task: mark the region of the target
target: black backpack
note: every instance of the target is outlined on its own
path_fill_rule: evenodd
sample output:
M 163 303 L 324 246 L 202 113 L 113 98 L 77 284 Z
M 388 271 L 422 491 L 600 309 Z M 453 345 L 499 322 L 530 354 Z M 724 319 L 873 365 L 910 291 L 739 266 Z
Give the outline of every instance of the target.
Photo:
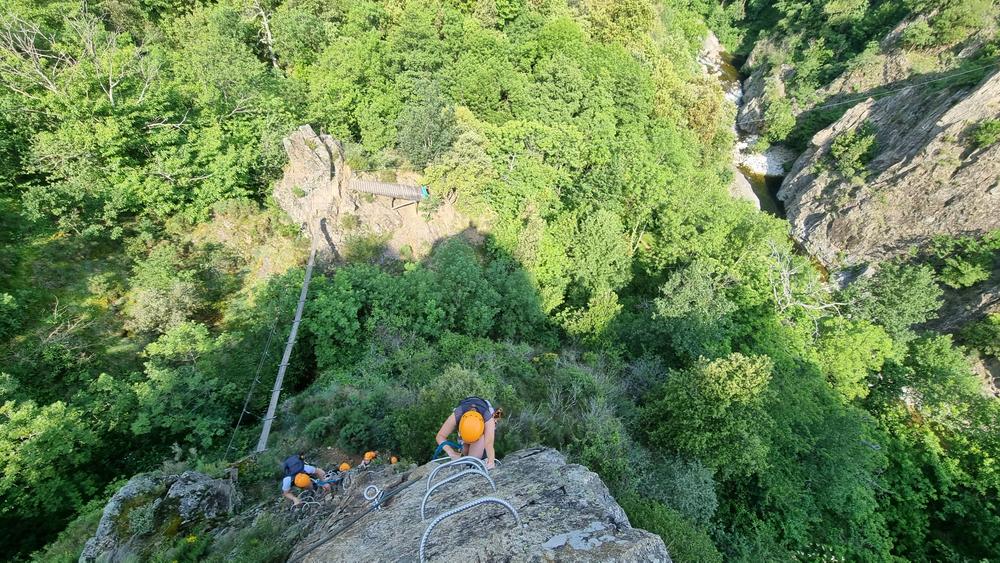
M 477 410 L 483 417 L 484 421 L 489 419 L 490 415 L 490 405 L 483 399 L 478 397 L 472 396 L 461 400 L 458 407 L 459 408 L 461 415 L 470 410 Z
M 305 466 L 303 459 L 300 455 L 294 455 L 289 457 L 284 461 L 283 466 L 284 476 L 287 477 L 294 476 L 300 473 L 304 472 Z

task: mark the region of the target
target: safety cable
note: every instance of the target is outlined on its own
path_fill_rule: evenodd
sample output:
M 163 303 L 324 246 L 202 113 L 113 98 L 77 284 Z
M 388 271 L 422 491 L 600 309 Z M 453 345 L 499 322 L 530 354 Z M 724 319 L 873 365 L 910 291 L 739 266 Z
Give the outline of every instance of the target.
M 229 442 L 223 459 L 227 459 L 238 430 L 246 414 L 259 418 L 259 416 L 249 412 L 247 408 L 252 397 L 253 392 L 260 378 L 262 368 L 268 356 L 280 315 L 276 313 L 270 329 L 266 343 L 256 369 L 254 378 L 249 388 L 237 423 L 234 429 Z
M 378 499 L 376 504 L 350 519 L 346 523 L 293 558 L 290 558 L 286 563 L 297 563 L 303 560 L 304 557 L 319 547 L 329 542 L 335 537 L 350 527 L 366 515 L 380 508 L 383 503 L 397 495 L 410 486 L 417 482 L 422 482 L 422 479 L 412 479 L 387 492 Z

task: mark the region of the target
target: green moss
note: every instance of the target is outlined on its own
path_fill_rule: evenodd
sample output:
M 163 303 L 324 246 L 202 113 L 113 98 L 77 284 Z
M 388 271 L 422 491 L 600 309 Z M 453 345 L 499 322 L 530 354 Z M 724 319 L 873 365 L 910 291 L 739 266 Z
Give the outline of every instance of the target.
M 133 530 L 133 524 L 139 522 L 133 522 L 133 512 L 146 510 L 150 506 L 154 500 L 158 498 L 167 490 L 161 486 L 147 493 L 137 496 L 122 503 L 117 519 L 115 521 L 115 532 L 121 537 L 125 537 L 139 533 L 146 533 Z M 136 518 L 142 520 L 137 514 Z
M 175 515 L 167 521 L 163 528 L 162 532 L 165 536 L 170 537 L 175 537 L 179 532 L 181 527 L 182 521 L 181 517 L 179 515 Z

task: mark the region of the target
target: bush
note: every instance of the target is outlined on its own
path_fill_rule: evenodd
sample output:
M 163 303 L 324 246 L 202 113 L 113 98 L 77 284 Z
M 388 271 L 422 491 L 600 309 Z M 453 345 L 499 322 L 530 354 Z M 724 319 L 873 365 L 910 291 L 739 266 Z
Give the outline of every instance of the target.
M 835 168 L 845 177 L 852 180 L 859 179 L 863 181 L 866 176 L 866 167 L 874 156 L 875 150 L 875 130 L 871 123 L 867 121 L 855 130 L 843 133 L 834 140 L 831 146 L 830 153 Z
M 1000 359 L 1000 313 L 993 313 L 980 320 L 968 325 L 961 333 L 962 340 L 968 345 L 983 354 L 995 357 Z
M 995 20 L 993 0 L 955 0 L 947 3 L 936 16 L 932 18 L 930 23 L 935 35 L 935 43 L 939 45 L 951 44 L 968 38 L 974 32 L 984 26 L 984 22 Z
M 78 516 L 70 522 L 66 528 L 59 534 L 57 539 L 46 546 L 43 550 L 33 553 L 31 559 L 35 561 L 50 563 L 77 563 L 85 543 L 94 533 L 103 514 L 103 507 L 108 497 L 101 494 L 78 512 Z
M 128 511 L 128 530 L 131 535 L 144 535 L 152 532 L 155 526 L 155 505 L 151 502 L 134 508 Z
M 315 442 L 320 442 L 329 437 L 336 427 L 335 418 L 328 416 L 324 416 L 313 420 L 305 426 L 304 433 L 309 439 Z
M 990 146 L 1000 140 L 1000 120 L 991 119 L 979 123 L 975 128 L 972 134 L 972 139 L 976 148 L 985 148 Z
M 357 263 L 377 263 L 382 256 L 389 238 L 389 233 L 383 234 L 366 233 L 348 235 L 344 245 L 344 250 L 343 255 L 348 262 Z
M 15 334 L 20 324 L 19 318 L 20 316 L 17 302 L 15 298 L 9 294 L 0 292 L 0 342 L 3 342 Z
M 791 103 L 787 98 L 779 97 L 775 94 L 771 94 L 768 98 L 768 103 L 764 114 L 765 124 L 765 137 L 769 143 L 775 143 L 781 141 L 787 137 L 790 132 L 794 129 L 796 122 Z
M 934 33 L 930 26 L 926 20 L 920 20 L 910 25 L 903 31 L 901 39 L 904 45 L 911 48 L 923 48 L 931 46 L 935 43 Z
M 228 534 L 218 539 L 212 546 L 209 554 L 205 561 L 209 563 L 278 563 L 286 561 L 299 534 L 304 528 L 282 516 L 264 512 L 255 520 L 251 526 Z
M 945 258 L 943 267 L 939 275 L 939 279 L 943 284 L 953 288 L 962 288 L 972 286 L 989 278 L 990 272 L 988 268 L 982 263 L 974 260 L 970 260 L 960 256 Z
M 939 281 L 947 286 L 958 289 L 972 286 L 989 278 L 996 259 L 996 254 L 1000 249 L 1000 231 L 987 234 L 983 238 L 942 236 L 934 238 L 930 250 L 930 260 L 938 274 Z
M 697 525 L 708 525 L 718 506 L 718 500 L 713 472 L 698 461 L 669 456 L 656 456 L 655 461 L 651 455 L 642 468 L 643 476 L 641 482 L 642 490 L 647 499 L 660 501 Z
M 660 502 L 641 499 L 635 496 L 628 496 L 620 499 L 620 504 L 627 514 L 632 525 L 657 534 L 663 539 L 672 560 L 687 563 L 721 563 L 723 558 L 705 530 L 696 526 L 676 512 Z
M 911 327 L 933 318 L 941 304 L 942 291 L 935 281 L 934 272 L 930 266 L 913 266 L 896 263 L 887 263 L 874 276 L 856 281 L 843 292 L 842 299 L 847 302 L 850 314 L 883 326 L 894 340 L 905 341 L 912 337 Z

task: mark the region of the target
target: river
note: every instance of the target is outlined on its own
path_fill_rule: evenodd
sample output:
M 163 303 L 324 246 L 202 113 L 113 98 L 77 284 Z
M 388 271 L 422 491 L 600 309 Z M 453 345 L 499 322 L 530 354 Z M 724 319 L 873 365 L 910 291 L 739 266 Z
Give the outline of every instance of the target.
M 746 133 L 737 126 L 734 117 L 733 128 L 736 139 L 733 156 L 734 184 L 730 191 L 736 197 L 747 199 L 757 204 L 758 208 L 780 218 L 785 218 L 785 208 L 776 195 L 783 179 L 783 175 L 772 175 L 767 173 L 782 167 L 775 167 L 770 161 L 773 157 L 766 153 L 760 153 L 753 150 L 758 137 Z M 713 33 L 709 32 L 698 60 L 708 73 L 718 79 L 727 100 L 735 105 L 737 110 L 742 106 L 744 97 L 742 81 L 733 56 L 725 50 Z M 747 193 L 746 187 L 753 193 Z

